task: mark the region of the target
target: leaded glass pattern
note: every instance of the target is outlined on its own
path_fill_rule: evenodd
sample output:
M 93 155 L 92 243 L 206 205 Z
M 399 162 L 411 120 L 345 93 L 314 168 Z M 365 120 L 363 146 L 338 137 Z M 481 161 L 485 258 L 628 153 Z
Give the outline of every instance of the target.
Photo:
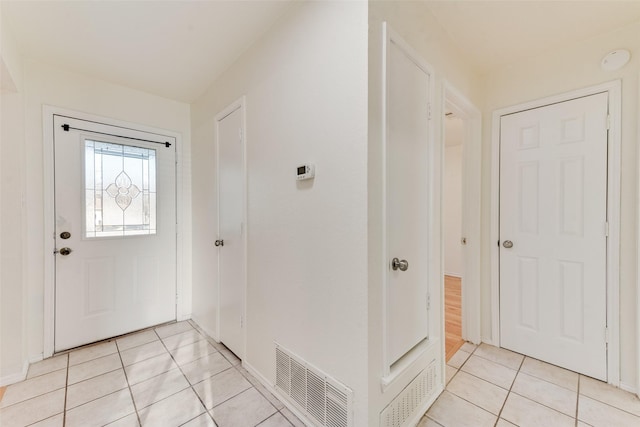
M 84 157 L 85 173 L 85 238 L 91 238 L 156 234 L 156 150 L 86 139 Z

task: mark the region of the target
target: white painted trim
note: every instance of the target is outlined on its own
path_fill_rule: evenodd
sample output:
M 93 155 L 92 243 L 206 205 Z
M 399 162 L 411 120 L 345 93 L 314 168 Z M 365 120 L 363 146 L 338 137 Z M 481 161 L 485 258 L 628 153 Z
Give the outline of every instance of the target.
M 440 394 L 444 391 L 445 387 L 440 383 L 434 392 L 433 392 L 432 396 L 417 409 L 414 411 L 414 415 L 407 419 L 403 425 L 408 426 L 418 426 L 421 419 L 440 396 Z
M 444 270 L 444 275 L 450 277 L 461 279 L 463 277 L 461 273 L 453 273 L 445 271 Z
M 627 392 L 637 395 L 639 390 L 635 387 L 632 385 L 622 382 L 620 382 L 619 388 Z
M 220 236 L 220 206 L 219 199 L 220 195 L 219 162 L 219 123 L 227 116 L 239 109 L 241 110 L 242 148 L 243 163 L 242 166 L 243 170 L 241 175 L 243 178 L 242 186 L 243 192 L 242 200 L 243 206 L 242 210 L 243 214 L 242 222 L 244 225 L 243 231 L 244 261 L 242 268 L 242 276 L 241 280 L 244 299 L 243 316 L 243 342 L 242 355 L 237 355 L 244 361 L 247 357 L 247 330 L 248 326 L 247 321 L 247 300 L 248 242 L 248 228 L 247 219 L 248 191 L 247 186 L 248 180 L 247 157 L 246 107 L 246 96 L 242 96 L 218 113 L 215 117 L 216 186 L 217 190 L 217 234 L 219 240 Z M 218 265 L 217 272 L 218 270 L 217 290 L 216 335 L 215 340 L 220 343 L 220 252 L 218 251 L 217 261 Z
M 0 378 L 0 387 L 8 386 L 9 385 L 23 381 L 26 379 L 30 363 L 28 360 L 24 360 L 21 372 L 16 373 L 7 375 Z
M 462 338 L 475 344 L 481 343 L 481 216 L 481 164 L 482 153 L 481 112 L 458 90 L 445 79 L 444 85 L 443 106 L 443 114 L 445 106 L 464 121 L 465 131 L 463 143 L 463 157 L 462 161 L 463 181 L 462 195 L 463 201 L 462 235 L 467 238 L 467 244 L 463 247 L 462 296 Z M 444 115 L 442 114 L 442 151 L 444 159 L 445 134 Z
M 640 185 L 638 186 L 637 213 L 638 217 L 637 222 L 637 237 L 636 241 L 637 259 L 636 297 L 637 298 L 636 305 L 636 387 L 635 393 L 640 399 L 640 251 L 637 249 L 640 249 Z M 640 166 L 640 151 L 638 151 L 636 170 L 639 170 Z M 640 126 L 638 126 L 637 133 L 636 146 L 640 141 Z M 639 85 L 637 100 L 639 106 L 640 104 L 640 87 Z M 638 113 L 637 123 L 640 123 L 640 107 Z M 640 81 L 640 72 L 639 74 L 638 81 Z
M 297 417 L 305 426 L 313 427 L 317 424 L 313 422 L 292 403 L 291 403 L 287 395 L 282 394 L 280 390 L 250 364 L 244 360 L 242 362 L 242 367 L 251 375 L 256 379 L 264 386 L 266 390 L 273 394 L 275 398 L 279 401 Z
M 392 372 L 387 353 L 387 314 L 388 262 L 389 257 L 387 245 L 387 202 L 387 182 L 386 157 L 388 135 L 387 124 L 387 56 L 389 43 L 394 43 L 421 69 L 429 76 L 429 103 L 433 108 L 434 102 L 435 80 L 433 68 L 397 33 L 391 28 L 387 22 L 382 22 L 382 29 L 383 42 L 382 47 L 382 116 L 381 120 L 382 126 L 382 215 L 382 257 L 384 261 L 381 266 L 382 280 L 382 326 L 383 330 L 382 343 L 382 377 L 388 377 Z M 428 135 L 429 141 L 434 141 L 434 120 L 429 117 Z M 434 179 L 430 177 L 429 191 L 430 207 L 433 207 Z M 435 236 L 435 227 L 431 218 L 428 230 L 430 236 Z M 429 162 L 434 163 L 433 148 L 429 148 Z M 442 267 L 438 264 L 437 268 L 442 272 Z M 433 172 L 434 168 L 429 165 L 429 170 Z M 431 325 L 429 325 L 429 334 L 431 335 Z M 428 253 L 432 252 L 430 247 Z
M 52 357 L 54 350 L 55 320 L 55 260 L 52 255 L 55 248 L 54 169 L 54 130 L 53 119 L 54 115 L 63 115 L 82 120 L 93 121 L 112 126 L 123 127 L 142 132 L 164 135 L 174 139 L 176 147 L 176 233 L 176 320 L 181 320 L 190 312 L 182 307 L 185 282 L 184 260 L 182 255 L 184 246 L 183 221 L 185 214 L 190 208 L 182 204 L 183 198 L 183 143 L 181 134 L 173 131 L 105 117 L 49 105 L 43 105 L 43 169 L 44 183 L 43 187 L 44 207 L 44 302 L 44 326 L 43 331 L 44 337 L 43 358 Z
M 610 82 L 557 95 L 509 107 L 494 111 L 492 123 L 491 208 L 491 229 L 489 243 L 491 247 L 491 285 L 492 341 L 495 346 L 500 346 L 499 319 L 499 248 L 497 244 L 499 240 L 499 194 L 500 126 L 501 116 L 599 93 L 608 92 L 609 113 L 611 117 L 609 133 L 608 162 L 607 212 L 609 225 L 609 237 L 607 241 L 607 323 L 609 330 L 609 341 L 607 353 L 607 382 L 620 387 L 620 345 L 619 316 L 620 304 L 619 300 L 620 232 L 620 200 L 621 160 L 620 156 L 621 138 L 621 80 L 615 80 Z M 482 341 L 489 342 L 488 338 Z

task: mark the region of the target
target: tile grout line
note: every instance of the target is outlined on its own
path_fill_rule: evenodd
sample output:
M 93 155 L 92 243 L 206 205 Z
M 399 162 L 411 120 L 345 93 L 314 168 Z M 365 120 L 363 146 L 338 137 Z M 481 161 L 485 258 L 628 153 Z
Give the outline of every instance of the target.
M 501 415 L 503 411 L 509 397 L 512 392 L 512 389 L 523 365 L 526 358 L 526 356 L 525 355 L 522 359 L 522 360 L 514 378 L 508 391 L 502 406 L 498 414 L 498 416 L 494 425 L 494 427 L 497 426 L 497 425 L 501 418 Z
M 70 358 L 68 354 L 66 356 L 67 360 L 67 364 L 65 380 L 65 394 L 63 406 L 63 421 L 62 425 L 65 426 L 66 424 L 66 417 L 67 409 L 66 407 L 67 403 L 68 383 Z
M 131 385 L 129 381 L 127 373 L 123 362 L 122 357 L 117 341 L 114 340 L 120 361 L 122 366 L 122 370 L 125 377 L 125 380 L 127 384 L 127 388 L 129 392 L 136 416 L 136 418 L 138 421 L 138 425 L 142 426 L 142 425 L 135 400 L 131 389 Z
M 621 408 L 610 403 L 600 400 L 600 398 L 584 394 L 583 396 L 604 405 L 624 413 L 629 414 L 637 418 L 640 418 L 640 416 L 635 413 L 629 411 Z M 596 381 L 602 382 L 604 384 L 611 387 L 615 390 L 619 390 L 628 393 L 620 388 L 596 379 Z M 581 378 L 585 375 L 579 374 Z M 592 377 L 585 376 L 585 377 L 590 378 Z
M 218 343 L 221 345 L 235 357 L 238 359 L 239 363 L 234 365 L 232 361 L 228 359 L 220 349 L 214 348 L 231 366 L 225 370 L 221 371 L 210 377 L 196 383 L 198 384 L 204 381 L 230 369 L 233 369 L 237 372 L 249 383 L 249 387 L 217 404 L 216 407 L 221 405 L 228 401 L 253 388 L 273 406 L 275 410 L 274 414 L 260 421 L 257 425 L 261 424 L 274 415 L 281 412 L 269 399 L 266 395 L 259 390 L 244 374 L 243 372 L 238 369 L 238 366 L 242 367 L 242 361 L 222 343 Z M 208 338 L 210 338 L 206 332 L 202 331 L 195 327 L 189 322 L 193 329 L 203 336 L 209 345 L 210 345 Z M 187 382 L 188 382 L 196 395 L 200 400 L 204 407 L 206 412 L 209 413 L 209 411 L 204 403 L 193 387 L 195 384 L 191 385 L 187 378 Z M 281 414 L 289 423 L 293 425 L 288 419 L 287 417 Z M 176 362 L 182 373 L 180 365 Z M 209 415 L 213 420 L 213 417 L 210 413 Z M 169 352 L 172 358 L 174 356 Z M 246 369 L 244 370 L 250 375 Z M 205 356 L 201 357 L 202 358 L 207 357 Z
M 65 385 L 48 391 L 37 394 L 19 401 L 17 401 L 6 406 L 0 408 L 0 410 L 4 410 L 12 407 L 16 405 L 22 404 L 33 399 L 45 396 L 46 395 L 66 388 L 66 377 L 65 379 Z M 41 375 L 30 378 L 5 386 L 7 388 L 16 384 L 22 384 L 30 380 L 38 377 L 55 373 L 63 370 L 66 368 L 61 368 Z M 53 415 L 58 415 L 57 413 Z M 48 417 L 44 419 L 51 418 Z
M 579 409 L 580 391 L 581 375 L 578 375 L 578 381 L 577 388 L 576 401 L 575 420 L 575 427 L 578 427 L 578 413 Z
M 204 413 L 208 415 L 216 425 L 217 425 L 216 421 L 210 413 L 202 399 L 195 390 L 193 386 L 194 386 L 189 380 L 182 369 L 182 366 L 175 360 L 174 356 L 169 350 L 162 339 L 159 335 L 155 329 L 154 330 L 154 331 L 160 340 L 161 343 L 171 358 L 172 360 L 176 365 L 178 369 L 187 382 L 189 386 L 188 388 L 190 388 L 197 398 L 201 404 L 203 409 L 204 409 Z M 201 333 L 194 328 L 193 327 L 189 322 L 187 322 L 192 328 L 195 331 L 199 334 L 202 335 Z M 180 390 L 172 395 L 160 400 L 164 400 L 184 390 Z M 194 419 L 202 415 L 202 413 L 201 413 L 192 419 Z M 186 344 L 188 345 L 195 344 L 193 343 L 189 343 L 191 344 Z M 153 404 L 149 405 L 150 406 L 158 402 L 154 402 Z M 222 372 L 226 371 L 226 368 L 224 371 L 220 371 Z M 204 356 L 200 358 L 203 358 L 207 355 Z M 200 382 L 207 380 L 205 379 Z M 199 381 L 198 383 L 195 384 L 199 384 Z M 184 425 L 185 423 L 181 424 Z M 192 420 L 187 421 L 188 422 Z

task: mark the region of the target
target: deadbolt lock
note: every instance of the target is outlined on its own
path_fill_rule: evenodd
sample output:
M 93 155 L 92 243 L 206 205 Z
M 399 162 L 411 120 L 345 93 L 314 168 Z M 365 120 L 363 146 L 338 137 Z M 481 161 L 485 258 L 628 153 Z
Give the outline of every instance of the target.
M 60 234 L 60 238 L 65 240 L 70 238 L 71 237 L 71 233 L 66 231 Z
M 215 245 L 216 247 L 223 246 L 224 246 L 224 240 L 217 240 L 215 241 Z

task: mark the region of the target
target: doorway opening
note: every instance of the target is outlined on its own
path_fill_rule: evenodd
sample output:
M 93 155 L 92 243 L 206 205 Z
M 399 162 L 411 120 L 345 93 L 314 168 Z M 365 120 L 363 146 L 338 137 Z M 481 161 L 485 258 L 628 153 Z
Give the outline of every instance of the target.
M 443 314 L 445 326 L 445 359 L 449 360 L 457 350 L 466 341 L 479 345 L 481 338 L 480 269 L 481 147 L 481 113 L 472 103 L 453 86 L 446 81 L 444 85 L 441 147 L 442 159 L 442 218 L 443 290 L 445 297 L 445 310 Z
M 451 111 L 445 110 L 445 127 L 444 168 L 443 217 L 444 273 L 445 317 L 445 353 L 447 362 L 464 343 L 462 336 L 462 289 L 464 256 L 463 251 L 464 238 L 462 234 L 462 186 L 463 170 L 462 166 L 463 154 L 464 130 L 465 122 Z

